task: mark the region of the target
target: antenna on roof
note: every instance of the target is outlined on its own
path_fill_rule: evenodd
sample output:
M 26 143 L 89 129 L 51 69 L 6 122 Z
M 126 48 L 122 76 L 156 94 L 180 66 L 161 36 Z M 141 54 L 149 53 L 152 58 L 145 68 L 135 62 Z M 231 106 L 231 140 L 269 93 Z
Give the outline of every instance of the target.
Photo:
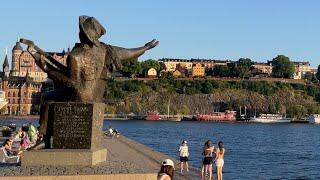
M 8 48 L 6 46 L 5 54 L 7 55 Z
M 20 42 L 20 38 L 19 33 L 17 37 L 17 42 Z

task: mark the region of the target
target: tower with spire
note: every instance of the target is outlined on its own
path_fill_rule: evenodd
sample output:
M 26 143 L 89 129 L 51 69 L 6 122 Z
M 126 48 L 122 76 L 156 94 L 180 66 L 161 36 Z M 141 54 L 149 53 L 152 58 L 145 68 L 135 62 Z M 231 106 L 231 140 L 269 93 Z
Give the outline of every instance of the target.
M 10 74 L 10 72 L 8 60 L 7 54 L 7 50 L 6 48 L 6 53 L 3 65 L 3 68 L 4 78 L 8 78 Z
M 12 75 L 16 76 L 19 75 L 15 73 L 18 73 L 19 69 L 19 65 L 20 57 L 23 51 L 23 48 L 21 46 L 19 41 L 18 40 L 12 50 Z

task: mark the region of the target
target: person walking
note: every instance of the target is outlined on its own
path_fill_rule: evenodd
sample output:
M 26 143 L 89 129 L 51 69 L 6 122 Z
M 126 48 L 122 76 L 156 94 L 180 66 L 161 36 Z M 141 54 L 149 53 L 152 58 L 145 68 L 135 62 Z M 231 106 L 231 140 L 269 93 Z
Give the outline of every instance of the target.
M 219 141 L 218 144 L 218 148 L 216 150 L 216 155 L 215 162 L 217 174 L 217 180 L 222 180 L 223 178 L 222 173 L 224 162 L 224 155 L 225 151 L 224 146 L 222 141 Z
M 189 172 L 188 165 L 188 161 L 189 153 L 188 149 L 187 142 L 185 139 L 184 142 L 183 140 L 179 149 L 180 155 L 180 162 L 181 174 L 183 174 L 183 173 L 184 167 L 188 173 Z
M 158 180 L 172 180 L 174 175 L 174 164 L 172 160 L 170 159 L 165 159 L 162 164 L 161 167 L 161 168 L 158 174 Z
M 203 164 L 201 172 L 201 179 L 204 180 L 207 173 L 209 175 L 209 179 L 211 180 L 212 178 L 212 165 L 213 161 L 212 160 L 213 156 L 212 156 L 214 152 L 214 147 L 211 140 L 207 140 L 204 145 L 203 152 L 202 154 L 204 155 L 203 162 Z

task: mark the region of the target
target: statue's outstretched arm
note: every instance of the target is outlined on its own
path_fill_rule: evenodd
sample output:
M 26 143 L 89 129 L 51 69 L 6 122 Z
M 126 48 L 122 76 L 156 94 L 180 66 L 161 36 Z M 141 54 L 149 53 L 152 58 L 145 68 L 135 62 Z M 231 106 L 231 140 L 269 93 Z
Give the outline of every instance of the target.
M 41 55 L 40 56 L 40 57 L 44 56 L 45 58 L 41 60 L 45 62 L 45 64 L 50 65 L 51 63 L 51 67 L 55 66 L 56 68 L 54 69 L 57 69 L 61 71 L 61 72 L 65 72 L 67 71 L 67 67 L 55 59 L 50 55 L 46 52 L 41 49 L 35 45 L 33 41 L 26 39 L 21 38 L 20 41 L 20 42 L 25 44 L 28 45 L 28 52 L 31 54 L 36 54 L 32 52 L 35 52 Z M 33 57 L 37 60 L 38 59 L 39 61 L 39 58 Z M 37 54 L 36 56 L 38 56 Z
M 27 51 L 32 55 L 35 60 L 35 63 L 47 74 L 49 78 L 57 82 L 60 82 L 66 84 L 74 85 L 75 83 L 63 73 L 60 72 L 62 71 L 58 69 L 46 61 L 45 62 L 45 57 L 38 52 L 34 50 L 32 46 L 28 46 Z
M 156 41 L 154 38 L 153 40 L 145 44 L 145 46 L 136 48 L 124 48 L 115 46 L 111 46 L 114 52 L 113 54 L 117 57 L 115 58 L 120 60 L 120 61 L 132 59 L 136 58 L 140 56 L 146 52 L 144 51 L 146 51 L 153 48 L 158 45 L 159 41 Z

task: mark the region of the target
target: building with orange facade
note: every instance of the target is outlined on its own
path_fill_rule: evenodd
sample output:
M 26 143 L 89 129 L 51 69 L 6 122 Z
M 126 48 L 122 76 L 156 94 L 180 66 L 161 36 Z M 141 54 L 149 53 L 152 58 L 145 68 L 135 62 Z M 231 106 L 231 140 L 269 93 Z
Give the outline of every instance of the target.
M 266 63 L 259 63 L 255 62 L 252 66 L 253 70 L 252 71 L 256 73 L 260 73 L 270 75 L 272 74 L 272 66 L 270 64 Z
M 195 64 L 192 68 L 192 77 L 204 77 L 205 75 L 205 69 L 204 65 L 203 65 L 199 63 L 197 64 Z

